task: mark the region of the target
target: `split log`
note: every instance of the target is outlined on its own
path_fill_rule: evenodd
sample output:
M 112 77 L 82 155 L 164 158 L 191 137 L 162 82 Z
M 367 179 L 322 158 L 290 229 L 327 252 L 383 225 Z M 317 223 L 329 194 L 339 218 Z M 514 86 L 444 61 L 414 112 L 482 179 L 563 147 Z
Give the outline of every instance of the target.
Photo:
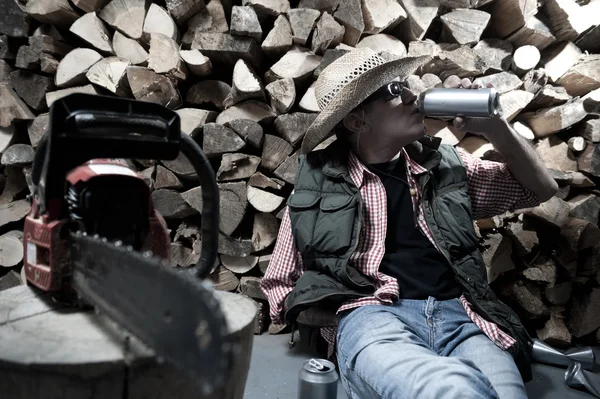
M 23 259 L 23 232 L 19 230 L 12 230 L 0 236 L 0 266 L 5 267 L 13 267 L 18 265 Z
M 533 253 L 539 246 L 539 241 L 537 233 L 535 230 L 528 230 L 523 228 L 523 224 L 520 222 L 514 222 L 509 224 L 507 230 L 508 236 L 512 239 L 519 256 L 523 258 L 527 257 Z
M 187 65 L 187 69 L 193 74 L 197 76 L 203 77 L 212 74 L 213 70 L 212 62 L 209 58 L 205 56 L 198 50 L 180 50 L 179 54 L 181 58 L 185 63 Z
M 584 138 L 579 136 L 571 137 L 568 141 L 568 146 L 571 151 L 576 152 L 580 152 L 584 150 L 587 144 Z
M 220 233 L 219 236 L 219 240 L 218 253 L 233 256 L 244 257 L 250 255 L 251 251 L 251 239 L 242 239 L 230 236 Z
M 537 2 L 532 0 L 505 0 L 507 1 L 493 2 L 488 10 L 491 15 L 490 26 L 490 34 L 494 37 L 504 38 L 525 25 L 527 21 L 538 12 Z
M 327 12 L 323 12 L 315 27 L 311 43 L 311 49 L 315 54 L 320 55 L 324 53 L 327 49 L 335 47 L 340 44 L 343 40 L 345 32 L 345 28 L 337 22 L 333 16 Z
M 0 278 L 0 292 L 14 287 L 17 287 L 24 284 L 21 279 L 21 273 L 14 270 L 12 270 Z
M 23 220 L 31 210 L 31 206 L 28 200 L 18 200 L 6 204 L 0 205 L 0 228 L 10 223 L 15 222 L 19 222 Z
M 270 213 L 257 213 L 254 217 L 252 235 L 252 252 L 256 252 L 264 250 L 274 243 L 277 237 L 279 228 L 279 224 L 275 216 Z
M 586 220 L 570 217 L 561 225 L 561 235 L 565 238 L 567 243 L 573 251 L 578 251 L 590 248 L 599 243 L 600 243 L 600 229 L 595 225 Z
M 282 14 L 287 13 L 290 9 L 290 4 L 289 0 L 242 0 L 242 5 L 248 5 L 253 7 L 259 15 L 272 16 L 276 17 Z
M 545 297 L 547 301 L 554 305 L 564 305 L 568 302 L 571 297 L 572 289 L 573 284 L 569 281 L 565 282 L 559 283 L 551 287 L 546 287 L 544 291 Z
M 190 179 L 196 179 L 197 177 L 195 170 L 185 155 L 180 152 L 175 160 L 165 161 L 161 161 L 164 166 L 171 171 L 176 174 L 179 178 Z
M 441 138 L 443 144 L 453 145 L 457 145 L 465 136 L 467 132 L 460 131 L 450 124 L 448 122 L 436 119 L 425 118 L 424 121 L 426 127 L 426 131 L 428 135 L 430 135 Z
M 86 73 L 86 77 L 90 82 L 102 87 L 115 94 L 122 97 L 132 95 L 128 85 L 127 74 L 126 75 L 127 69 L 130 65 L 130 62 L 126 59 L 118 57 L 108 57 L 101 60 L 89 68 L 89 69 Z
M 575 337 L 580 338 L 600 328 L 600 288 L 595 288 L 588 292 L 574 292 L 573 299 L 568 318 L 570 330 Z
M 15 59 L 17 54 L 18 48 L 19 47 L 12 37 L 7 36 L 0 33 L 0 59 Z
M 276 117 L 275 112 L 266 103 L 255 100 L 247 100 L 229 108 L 220 113 L 216 120 L 216 123 L 223 124 L 239 119 L 249 119 L 259 123 L 269 123 Z
M 65 39 L 64 37 L 58 30 L 54 25 L 48 24 L 42 24 L 34 30 L 33 35 L 34 36 L 49 36 L 55 39 L 60 41 L 64 41 Z
M 296 92 L 293 79 L 289 78 L 277 80 L 267 85 L 265 88 L 269 96 L 271 106 L 279 113 L 283 114 L 290 111 L 295 102 L 296 96 Z
M 27 71 L 21 70 L 16 70 L 10 74 L 10 82 L 14 90 L 29 106 L 35 110 L 40 111 L 47 108 L 45 96 L 47 92 L 54 89 L 54 84 L 52 78 Z
M 18 167 L 10 166 L 6 166 L 5 170 L 5 174 L 7 178 L 4 189 L 0 196 L 0 205 L 7 205 L 12 202 L 16 197 L 19 194 L 27 187 L 27 185 L 22 172 L 22 168 Z
M 536 152 L 547 168 L 563 171 L 577 171 L 577 161 L 574 155 L 569 151 L 568 144 L 563 141 L 559 138 L 555 136 L 550 136 L 541 139 L 534 148 Z
M 293 147 L 288 142 L 283 139 L 273 135 L 266 134 L 264 138 L 261 166 L 272 173 L 293 151 Z
M 593 54 L 581 58 L 579 62 L 569 69 L 563 76 L 558 79 L 557 83 L 564 87 L 569 94 L 573 96 L 582 96 L 593 90 L 600 88 L 600 54 Z
M 265 274 L 268 268 L 268 266 L 271 260 L 272 255 L 262 255 L 261 257 L 260 255 L 258 262 L 258 266 L 260 270 L 263 275 Z
M 544 2 L 543 9 L 549 20 L 551 28 L 555 35 L 558 41 L 573 41 L 578 38 L 580 34 L 592 27 L 593 21 L 577 3 L 573 0 L 549 0 Z
M 265 213 L 274 212 L 284 202 L 284 198 L 255 187 L 249 186 L 247 188 L 247 197 L 248 201 L 257 211 Z
M 129 60 L 134 65 L 143 64 L 148 61 L 149 55 L 147 51 L 135 40 L 131 39 L 117 31 L 114 32 L 112 45 L 117 56 Z
M 291 78 L 297 83 L 304 83 L 309 79 L 320 62 L 321 57 L 314 54 L 310 51 L 297 46 L 295 46 L 289 51 L 265 73 L 265 80 L 269 83 L 279 79 L 287 78 Z
M 541 293 L 536 285 L 530 284 L 524 284 L 521 280 L 512 285 L 512 293 L 513 297 L 521 308 L 526 312 L 530 319 L 534 320 L 548 317 L 550 313 L 549 309 L 543 302 L 541 298 Z
M 535 94 L 535 96 L 527 106 L 526 109 L 529 110 L 536 110 L 542 108 L 548 108 L 564 104 L 572 98 L 563 87 L 558 86 L 546 85 L 540 90 Z
M 571 343 L 571 335 L 565 323 L 563 314 L 564 308 L 557 307 L 552 309 L 550 313 L 550 319 L 545 322 L 543 327 L 536 330 L 537 337 L 544 342 L 549 345 L 560 348 L 567 348 Z
M 381 33 L 364 37 L 356 46 L 358 48 L 369 48 L 379 54 L 386 52 L 397 58 L 401 58 L 406 56 L 407 52 L 406 48 L 400 40 L 388 34 Z
M 266 297 L 260 288 L 260 283 L 261 279 L 259 277 L 249 276 L 245 276 L 240 279 L 240 292 L 243 294 L 255 299 L 267 301 Z
M 393 0 L 364 0 L 362 8 L 365 28 L 364 29 L 364 34 L 377 34 L 386 31 L 391 31 L 399 24 L 407 18 L 407 14 L 406 12 L 399 3 Z
M 11 125 L 13 121 L 22 120 L 32 120 L 36 117 L 29 109 L 26 104 L 22 101 L 12 89 L 9 83 L 2 83 L 0 86 L 0 127 L 7 127 Z
M 10 64 L 9 64 L 5 61 L 1 59 L 0 60 L 0 83 L 10 82 L 10 75 L 13 71 L 13 69 Z
M 320 108 L 317 102 L 315 93 L 315 89 L 316 81 L 311 84 L 302 97 L 298 105 L 301 110 L 307 112 L 319 112 Z
M 292 33 L 293 43 L 306 47 L 309 37 L 312 32 L 321 13 L 317 10 L 306 8 L 295 8 L 288 11 L 287 15 L 290 22 Z
M 77 48 L 68 53 L 59 63 L 56 73 L 55 82 L 57 87 L 64 88 L 80 85 L 87 83 L 87 80 L 85 75 L 88 69 L 103 58 L 99 53 L 94 50 L 85 48 Z
M 179 54 L 179 46 L 172 38 L 160 33 L 150 33 L 150 47 L 148 65 L 149 68 L 160 74 L 165 74 L 170 78 L 183 81 L 187 78 L 188 72 L 186 65 L 181 58 Z
M 29 39 L 29 47 L 35 52 L 39 54 L 42 53 L 46 53 L 54 56 L 61 57 L 73 50 L 73 47 L 53 37 L 44 35 L 37 36 L 31 36 Z
M 440 41 L 444 42 L 474 45 L 479 41 L 483 32 L 488 25 L 491 17 L 489 13 L 483 11 L 472 9 L 457 9 L 441 16 L 440 19 L 442 23 L 442 31 Z
M 303 138 L 306 132 L 317 116 L 316 114 L 297 112 L 278 116 L 275 120 L 274 124 L 278 134 L 293 146 L 296 146 Z
M 600 142 L 600 119 L 592 119 L 586 121 L 581 127 L 581 136 L 590 141 L 596 143 Z
M 72 87 L 64 89 L 46 93 L 46 101 L 49 108 L 55 101 L 56 101 L 71 94 L 76 93 L 99 94 L 95 88 L 92 84 L 88 84 L 88 85 L 76 87 Z
M 82 10 L 87 13 L 101 10 L 104 6 L 110 2 L 110 0 L 72 0 L 73 4 L 78 8 Z
M 249 185 L 254 187 L 267 189 L 280 190 L 284 187 L 284 182 L 278 179 L 269 178 L 260 172 L 257 172 L 251 176 L 248 182 Z
M 482 75 L 485 71 L 486 67 L 480 56 L 471 47 L 453 44 L 442 46 L 432 43 L 414 41 L 409 43 L 408 56 L 425 56 L 434 55 L 433 60 L 421 67 L 421 73 L 431 73 L 440 77 L 442 81 L 450 76 L 456 75 L 461 78 L 467 78 Z
M 186 103 L 200 107 L 210 104 L 220 110 L 225 110 L 224 101 L 231 90 L 231 86 L 224 82 L 216 80 L 206 80 L 194 84 L 188 91 L 185 100 Z
M 512 60 L 513 46 L 511 42 L 499 39 L 490 38 L 479 41 L 473 48 L 484 61 L 488 69 L 488 73 L 490 70 L 503 71 L 508 71 L 510 68 Z
M 142 101 L 157 103 L 172 109 L 178 108 L 181 104 L 181 97 L 172 80 L 164 76 L 158 74 L 144 67 L 132 66 L 127 68 L 127 79 L 132 92 L 135 99 Z
M 133 39 L 139 40 L 142 36 L 146 13 L 149 6 L 148 0 L 113 0 L 104 7 L 98 16 L 116 30 L 124 34 Z
M 594 225 L 598 225 L 600 209 L 600 199 L 598 196 L 589 194 L 580 194 L 567 201 L 571 209 L 569 213 L 569 216 L 589 221 Z
M 299 151 L 297 152 L 287 158 L 274 172 L 275 176 L 286 182 L 290 184 L 295 184 L 295 180 L 299 165 L 298 163 Z
M 200 257 L 200 253 L 195 253 L 192 249 L 187 247 L 181 243 L 175 242 L 170 243 L 170 257 L 169 264 L 173 267 L 189 267 L 195 265 L 198 261 Z
M 79 14 L 72 8 L 68 0 L 28 0 L 25 9 L 26 13 L 36 20 L 45 23 L 53 24 L 62 27 L 68 27 L 79 18 Z
M 549 169 L 549 171 L 558 184 L 564 184 L 569 185 L 573 187 L 591 187 L 595 186 L 594 182 L 589 178 L 583 174 L 579 172 L 565 172 L 552 169 Z
M 585 112 L 598 116 L 600 116 L 600 89 L 596 89 L 582 97 L 582 104 Z
M 333 13 L 337 8 L 342 0 L 300 0 L 298 4 L 298 8 L 310 8 L 318 10 L 324 12 Z
M 545 137 L 565 129 L 579 122 L 589 114 L 584 109 L 582 100 L 573 100 L 562 105 L 550 108 L 546 108 L 533 112 L 529 112 L 523 113 L 520 117 L 534 132 L 537 137 Z
M 174 173 L 164 167 L 160 165 L 156 165 L 156 175 L 154 183 L 154 189 L 169 189 L 180 190 L 184 188 L 183 184 L 181 182 Z
M 554 197 L 549 200 L 526 212 L 526 214 L 534 217 L 552 227 L 556 228 L 560 228 L 565 225 L 569 217 L 568 214 L 570 210 L 570 206 L 563 200 Z
M 192 43 L 196 34 L 199 34 L 203 32 L 226 33 L 229 31 L 229 27 L 223 6 L 221 0 L 211 0 L 203 9 L 187 21 L 188 30 L 182 39 L 182 45 L 189 47 Z
M 96 14 L 96 12 L 89 12 L 74 22 L 69 29 L 69 31 L 75 34 L 97 50 L 104 53 L 114 54 L 114 50 L 112 46 L 110 38 L 111 33 L 110 32 L 104 23 Z
M 533 45 L 541 51 L 556 42 L 556 38 L 547 24 L 536 16 L 531 16 L 523 26 L 508 37 L 507 40 L 512 43 L 515 47 L 519 47 L 527 45 Z
M 578 267 L 577 274 L 584 277 L 597 278 L 600 276 L 600 245 L 598 244 L 590 248 L 583 251 L 579 254 L 581 258 Z
M 45 113 L 37 116 L 31 123 L 28 127 L 28 134 L 32 147 L 36 148 L 43 135 L 45 134 L 48 128 L 49 124 L 49 114 Z M 1 145 L 0 150 L 2 150 Z
M 529 45 L 519 47 L 515 52 L 511 64 L 511 68 L 518 76 L 522 77 L 529 71 L 537 66 L 540 61 L 541 56 L 540 52 L 536 47 Z
M 187 217 L 195 214 L 198 212 L 186 202 L 182 196 L 182 194 L 174 190 L 168 189 L 160 189 L 152 192 L 152 199 L 155 209 L 166 219 L 178 219 Z
M 5 150 L 2 154 L 0 164 L 5 165 L 14 165 L 23 166 L 31 164 L 34 156 L 34 152 L 31 146 L 26 144 L 13 144 Z
M 551 287 L 555 285 L 557 277 L 557 267 L 553 260 L 549 258 L 541 261 L 538 257 L 534 265 L 527 267 L 522 273 L 527 280 L 543 284 Z
M 230 154 L 223 154 L 220 166 L 217 173 L 217 182 L 237 180 L 250 178 L 256 171 L 261 161 L 260 157 L 239 153 L 234 153 Z
M 333 49 L 328 49 L 324 51 L 323 56 L 319 65 L 313 72 L 313 77 L 316 79 L 320 75 L 321 71 L 334 61 L 342 56 L 349 51 L 335 48 Z
M 216 290 L 223 291 L 234 291 L 239 285 L 239 279 L 230 271 L 223 266 L 219 266 L 216 271 L 211 274 L 210 278 Z
M 571 42 L 562 42 L 548 49 L 542 61 L 542 65 L 548 76 L 551 82 L 555 82 L 577 63 L 582 53 L 580 49 Z
M 496 152 L 492 144 L 484 138 L 479 136 L 472 135 L 466 137 L 459 142 L 457 146 L 459 148 L 478 158 L 484 158 L 487 154 L 491 152 Z
M 532 93 L 522 90 L 516 90 L 499 95 L 500 96 L 499 102 L 505 118 L 509 121 L 513 120 L 521 111 L 527 107 L 534 97 Z
M 499 94 L 503 94 L 521 88 L 523 85 L 523 81 L 517 76 L 511 72 L 499 72 L 499 73 L 488 75 L 481 77 L 477 78 L 473 83 L 479 83 L 482 87 L 486 87 L 487 84 L 492 84 Z
M 24 69 L 29 69 L 34 70 L 39 68 L 40 62 L 39 53 L 35 52 L 30 46 L 21 46 L 17 53 L 15 64 L 16 67 Z
M 280 15 L 275 21 L 273 27 L 262 42 L 261 47 L 265 54 L 271 57 L 280 57 L 292 48 L 293 42 L 292 32 L 290 23 L 284 15 Z
M 394 31 L 394 36 L 398 37 L 406 43 L 415 40 L 422 40 L 433 21 L 437 17 L 441 0 L 401 0 L 400 3 L 406 12 L 407 18 L 399 24 L 397 28 Z
M 592 28 L 587 32 L 582 35 L 580 39 L 578 39 L 575 43 L 581 50 L 586 51 L 590 53 L 600 53 L 600 24 Z
M 32 19 L 25 11 L 24 7 L 16 1 L 8 1 L 3 3 L 2 15 L 0 15 L 0 34 L 4 34 L 13 37 L 27 37 L 30 33 L 31 28 L 33 27 Z
M 487 272 L 487 277 L 488 283 L 491 283 L 504 273 L 516 268 L 511 258 L 512 250 L 512 246 L 510 238 L 499 233 L 490 235 L 483 243 L 486 248 L 482 253 Z
M 204 125 L 215 121 L 217 116 L 217 112 L 191 108 L 182 108 L 175 111 L 180 117 L 181 127 L 181 131 L 189 135 L 194 138 L 200 133 Z
M 166 0 L 167 9 L 176 22 L 177 24 L 181 26 L 193 16 L 202 10 L 205 6 L 204 0 Z
M 229 108 L 235 104 L 250 99 L 257 99 L 261 101 L 266 101 L 263 84 L 252 69 L 244 60 L 240 59 L 236 63 L 233 71 L 232 84 L 231 90 L 224 102 L 225 108 Z
M 350 46 L 355 46 L 358 42 L 365 29 L 365 25 L 364 20 L 361 3 L 361 0 L 346 0 L 341 1 L 337 9 L 333 14 L 333 16 L 339 24 L 341 24 L 345 29 L 343 43 Z
M 246 142 L 246 144 L 255 149 L 262 149 L 264 139 L 264 135 L 262 127 L 256 122 L 249 119 L 237 119 L 226 123 L 224 125 L 231 128 L 235 132 Z
M 151 190 L 155 190 L 154 183 L 154 178 L 156 167 L 152 166 L 145 169 L 140 172 L 140 175 Z
M 252 255 L 244 257 L 238 257 L 226 255 L 221 255 L 220 257 L 222 265 L 229 270 L 234 273 L 239 274 L 243 274 L 247 273 L 253 269 L 258 263 L 258 257 Z
M 254 327 L 254 335 L 261 335 L 267 328 L 270 322 L 269 311 L 268 303 L 264 301 L 258 301 L 253 299 L 246 296 L 248 299 L 253 301 L 257 309 L 257 314 Z
M 261 59 L 261 53 L 259 47 L 253 39 L 241 36 L 235 36 L 223 33 L 204 33 L 196 34 L 191 45 L 191 49 L 198 49 L 205 55 L 210 58 L 213 65 L 222 66 L 228 69 L 232 69 L 238 59 L 242 59 L 249 63 L 256 70 L 260 69 Z
M 252 38 L 258 43 L 260 43 L 262 39 L 262 29 L 257 15 L 253 7 L 247 6 L 233 6 L 231 13 L 230 33 L 239 36 L 246 36 Z
M 40 71 L 47 74 L 55 74 L 58 67 L 59 63 L 55 58 L 50 55 L 42 53 L 40 56 Z
M 208 123 L 203 126 L 203 143 L 202 148 L 206 155 L 210 157 L 215 157 L 220 156 L 226 153 L 237 152 L 244 148 L 245 144 L 244 140 L 232 130 L 222 125 L 218 121 L 215 123 Z
M 145 38 L 155 33 L 161 34 L 169 38 L 174 41 L 179 41 L 179 31 L 177 26 L 167 11 L 159 5 L 152 3 L 149 8 L 145 17 L 142 30 Z

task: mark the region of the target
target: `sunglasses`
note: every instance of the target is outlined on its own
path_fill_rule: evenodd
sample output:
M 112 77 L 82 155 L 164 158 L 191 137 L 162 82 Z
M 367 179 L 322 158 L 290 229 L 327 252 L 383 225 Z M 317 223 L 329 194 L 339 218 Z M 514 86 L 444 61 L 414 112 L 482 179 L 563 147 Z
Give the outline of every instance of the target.
M 385 85 L 378 89 L 366 99 L 363 103 L 368 103 L 374 101 L 378 99 L 382 99 L 386 102 L 390 101 L 402 95 L 404 90 L 407 86 L 406 82 L 395 81 Z

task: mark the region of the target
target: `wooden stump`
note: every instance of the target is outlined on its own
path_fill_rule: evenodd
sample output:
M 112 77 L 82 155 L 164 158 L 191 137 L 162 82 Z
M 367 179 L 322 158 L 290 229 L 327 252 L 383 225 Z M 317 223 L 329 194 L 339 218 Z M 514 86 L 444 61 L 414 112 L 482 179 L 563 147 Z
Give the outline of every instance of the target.
M 254 326 L 257 310 L 252 301 L 239 295 L 226 292 L 215 292 L 226 318 L 231 338 L 240 345 L 240 353 L 235 357 L 228 383 L 222 389 L 207 396 L 201 394 L 193 382 L 183 377 L 180 372 L 168 364 L 159 365 L 153 352 L 135 338 L 122 331 L 106 318 L 91 311 L 63 307 L 45 295 L 41 295 L 28 286 L 19 286 L 0 292 L 0 392 L 12 399 L 30 399 L 42 397 L 60 397 L 64 399 L 72 399 L 84 397 L 119 398 L 242 398 L 250 362 Z

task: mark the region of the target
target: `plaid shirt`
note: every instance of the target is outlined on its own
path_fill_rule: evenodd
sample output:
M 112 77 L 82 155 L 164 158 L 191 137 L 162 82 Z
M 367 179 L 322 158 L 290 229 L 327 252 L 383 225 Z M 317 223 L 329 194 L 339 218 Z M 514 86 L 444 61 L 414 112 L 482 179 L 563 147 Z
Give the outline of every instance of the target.
M 379 305 L 392 304 L 399 296 L 399 287 L 396 279 L 382 273 L 378 270 L 385 251 L 385 241 L 387 225 L 387 209 L 385 189 L 379 178 L 365 167 L 351 151 L 349 159 L 349 172 L 363 199 L 363 208 L 364 222 L 359 239 L 358 247 L 349 260 L 352 266 L 374 281 L 376 290 L 373 296 L 344 302 L 337 312 L 365 305 Z M 469 191 L 472 202 L 472 210 L 475 219 L 487 218 L 512 210 L 537 206 L 540 202 L 533 193 L 521 185 L 511 174 L 506 164 L 481 160 L 459 149 L 459 154 L 466 167 Z M 286 297 L 292 290 L 295 282 L 305 270 L 300 254 L 295 247 L 287 208 L 286 208 L 270 263 L 260 285 L 268 299 L 270 307 L 270 317 L 274 323 L 282 323 L 283 304 Z M 426 172 L 425 168 L 410 159 L 407 153 L 403 150 L 407 166 L 408 178 L 414 210 L 417 214 L 419 226 L 423 232 L 438 249 L 423 215 L 422 205 L 419 200 L 420 192 L 415 176 Z M 504 332 L 494 323 L 486 320 L 472 310 L 471 305 L 462 294 L 460 299 L 468 315 L 479 328 L 497 345 L 505 350 L 516 342 L 513 338 Z M 333 352 L 337 328 L 333 327 L 321 328 L 321 334 L 329 344 L 329 357 Z

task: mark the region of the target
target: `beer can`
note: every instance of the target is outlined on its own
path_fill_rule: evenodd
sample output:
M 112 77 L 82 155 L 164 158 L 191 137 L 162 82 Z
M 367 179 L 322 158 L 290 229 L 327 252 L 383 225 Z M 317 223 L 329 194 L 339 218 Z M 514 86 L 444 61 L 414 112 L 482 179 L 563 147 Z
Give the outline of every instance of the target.
M 501 112 L 499 102 L 499 93 L 493 88 L 469 89 L 439 88 L 431 88 L 420 93 L 418 103 L 421 114 L 430 117 L 444 117 L 453 118 L 457 116 L 475 118 L 488 118 L 497 115 Z
M 333 363 L 324 359 L 313 359 L 305 361 L 299 375 L 299 380 L 298 399 L 337 399 L 338 376 Z

